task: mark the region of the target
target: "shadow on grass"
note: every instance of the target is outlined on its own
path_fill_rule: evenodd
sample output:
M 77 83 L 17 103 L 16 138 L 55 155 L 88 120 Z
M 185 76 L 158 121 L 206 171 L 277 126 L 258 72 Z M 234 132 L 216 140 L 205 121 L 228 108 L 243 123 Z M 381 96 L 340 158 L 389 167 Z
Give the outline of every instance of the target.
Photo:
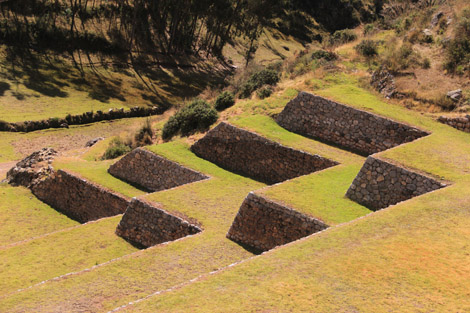
M 5 92 L 9 90 L 10 90 L 10 84 L 9 84 L 5 82 L 0 82 L 0 96 L 4 96 Z

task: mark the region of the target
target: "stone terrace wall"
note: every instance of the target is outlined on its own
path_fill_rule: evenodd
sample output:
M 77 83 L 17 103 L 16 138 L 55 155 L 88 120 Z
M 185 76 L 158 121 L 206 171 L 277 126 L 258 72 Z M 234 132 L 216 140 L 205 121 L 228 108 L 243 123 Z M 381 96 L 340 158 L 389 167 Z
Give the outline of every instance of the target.
M 433 179 L 397 166 L 376 158 L 369 156 L 347 192 L 346 196 L 355 201 L 373 210 L 378 210 L 411 198 L 445 187 L 446 185 L 439 182 Z
M 240 129 L 225 123 L 222 123 L 206 134 L 206 136 L 194 144 L 191 149 L 195 154 L 228 170 L 270 184 L 276 183 L 327 168 L 339 164 L 335 162 L 317 155 L 313 155 L 286 147 L 262 137 L 254 133 Z
M 201 231 L 199 227 L 191 224 L 180 218 L 172 215 L 161 209 L 150 204 L 134 198 L 131 202 L 116 230 L 116 234 L 131 242 L 140 246 L 148 247 L 165 242 L 172 241 L 186 236 L 195 234 Z
M 438 120 L 440 122 L 448 125 L 459 130 L 470 133 L 470 115 L 465 115 L 467 116 L 461 117 L 451 118 L 443 116 L 439 117 Z
M 229 239 L 262 251 L 266 251 L 278 246 L 291 242 L 327 228 L 329 226 L 320 221 L 289 208 L 266 199 L 251 192 L 243 203 L 227 235 Z
M 132 151 L 110 167 L 108 170 L 109 173 L 116 177 L 131 183 L 136 184 L 150 191 L 158 191 L 172 188 L 178 186 L 198 181 L 208 179 L 208 177 L 200 173 L 182 166 L 174 162 L 170 161 L 144 149 L 139 148 Z
M 404 143 L 410 142 L 419 138 L 430 134 L 413 127 L 390 120 L 367 112 L 349 107 L 302 91 L 298 97 L 289 102 L 277 119 L 278 124 L 287 130 L 324 141 L 364 155 L 368 155 L 391 148 Z
M 59 170 L 47 178 L 33 185 L 31 188 L 36 197 L 69 217 L 82 223 L 124 213 L 128 205 L 129 201 L 123 197 L 90 182 L 62 170 Z

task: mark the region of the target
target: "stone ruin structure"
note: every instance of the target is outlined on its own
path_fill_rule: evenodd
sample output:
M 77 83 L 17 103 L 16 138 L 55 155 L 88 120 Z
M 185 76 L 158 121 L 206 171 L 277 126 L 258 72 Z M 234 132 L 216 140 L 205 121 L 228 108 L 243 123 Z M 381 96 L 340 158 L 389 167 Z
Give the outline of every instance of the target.
M 148 247 L 162 243 L 175 240 L 189 235 L 193 235 L 202 231 L 201 228 L 188 222 L 184 219 L 173 215 L 158 207 L 150 203 L 134 198 L 130 203 L 125 213 L 116 230 L 116 234 L 122 237 L 132 243 L 138 246 Z
M 407 125 L 360 110 L 314 95 L 302 91 L 295 99 L 291 100 L 277 118 L 278 124 L 287 130 L 323 141 L 366 156 L 415 140 L 421 137 L 429 135 L 429 133 Z
M 321 170 L 338 164 L 338 163 L 317 155 L 312 155 L 305 152 L 286 147 L 280 144 L 260 136 L 252 132 L 238 128 L 226 123 L 220 123 L 219 125 L 207 133 L 205 137 L 196 142 L 191 149 L 196 155 L 220 166 L 225 169 L 254 179 L 269 184 L 273 184 Z
M 470 115 L 464 115 L 466 116 L 458 117 L 451 117 L 439 116 L 438 121 L 442 123 L 450 126 L 454 128 L 465 132 L 470 133 Z
M 426 176 L 411 171 L 379 159 L 375 157 L 369 156 L 347 192 L 346 196 L 352 200 L 372 210 L 379 210 L 398 203 L 429 192 L 445 187 L 446 185 Z
M 244 201 L 227 235 L 229 239 L 260 251 L 266 251 L 278 246 L 291 242 L 325 229 L 329 226 L 321 221 L 302 213 L 253 193 L 250 193 Z
M 138 186 L 143 189 L 154 192 L 168 189 L 198 181 L 208 179 L 209 177 L 198 172 L 185 167 L 177 163 L 168 160 L 142 148 L 137 148 L 122 158 L 107 170 L 112 175 L 127 182 Z

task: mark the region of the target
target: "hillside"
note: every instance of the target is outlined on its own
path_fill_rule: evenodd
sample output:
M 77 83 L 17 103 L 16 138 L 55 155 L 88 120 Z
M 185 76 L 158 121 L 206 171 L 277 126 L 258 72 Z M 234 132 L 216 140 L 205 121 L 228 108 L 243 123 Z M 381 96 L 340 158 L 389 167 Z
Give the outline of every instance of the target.
M 79 49 L 72 53 L 32 51 L 28 58 L 12 58 L 13 45 L 2 40 L 0 118 L 6 123 L 64 119 L 68 115 L 101 116 L 111 108 L 162 107 L 164 113 L 147 116 L 104 119 L 27 132 L 0 131 L 0 180 L 8 177 L 0 186 L 0 312 L 465 312 L 470 311 L 469 223 L 470 123 L 464 119 L 470 107 L 469 78 L 470 7 L 466 1 L 288 1 L 274 1 L 254 41 L 247 34 L 231 37 L 217 56 L 215 52 L 185 55 L 146 54 L 153 65 L 105 66 L 116 57 Z M 100 21 L 107 7 L 89 7 L 90 16 L 77 25 L 109 39 L 103 27 L 116 17 Z M 39 11 L 20 11 L 15 11 L 35 22 Z M 72 63 L 82 54 L 83 72 Z M 142 54 L 134 51 L 125 56 L 130 60 Z M 460 89 L 457 100 L 446 93 Z M 86 59 L 87 52 L 96 63 L 92 68 Z M 213 12 L 208 10 L 199 17 L 204 20 Z M 163 43 L 153 46 L 159 49 L 170 47 Z M 16 162 L 41 149 L 22 163 Z M 144 40 L 135 45 L 142 50 Z

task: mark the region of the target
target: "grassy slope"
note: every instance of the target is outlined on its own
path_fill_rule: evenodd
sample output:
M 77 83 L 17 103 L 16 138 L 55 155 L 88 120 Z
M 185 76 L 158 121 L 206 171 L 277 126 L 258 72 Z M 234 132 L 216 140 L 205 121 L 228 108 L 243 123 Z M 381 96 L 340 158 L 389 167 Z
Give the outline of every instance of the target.
M 21 187 L 15 188 L 5 184 L 0 184 L 0 246 L 3 246 L 62 229 L 78 225 L 78 223 L 69 219 L 35 198 L 29 190 Z
M 414 142 L 386 151 L 380 155 L 408 166 L 454 182 L 451 187 L 411 200 L 340 227 L 334 227 L 322 234 L 282 248 L 247 262 L 239 267 L 228 270 L 175 292 L 155 297 L 131 307 L 138 311 L 200 311 L 251 311 L 259 309 L 289 311 L 309 310 L 313 307 L 319 311 L 366 311 L 385 312 L 390 310 L 409 311 L 464 311 L 470 308 L 468 293 L 470 286 L 466 278 L 470 273 L 467 243 L 470 238 L 468 208 L 470 201 L 468 197 L 470 135 L 440 124 L 427 117 L 387 103 L 357 86 L 357 81 L 353 76 L 338 75 L 329 77 L 321 88 L 312 91 L 336 100 L 432 131 L 432 135 Z M 332 189 L 330 184 L 323 184 L 318 194 Z M 342 194 L 337 193 L 333 202 L 343 201 Z M 283 188 L 294 190 L 298 189 L 287 184 Z M 271 194 L 275 197 L 280 194 L 274 188 Z M 322 201 L 323 194 L 315 200 Z

